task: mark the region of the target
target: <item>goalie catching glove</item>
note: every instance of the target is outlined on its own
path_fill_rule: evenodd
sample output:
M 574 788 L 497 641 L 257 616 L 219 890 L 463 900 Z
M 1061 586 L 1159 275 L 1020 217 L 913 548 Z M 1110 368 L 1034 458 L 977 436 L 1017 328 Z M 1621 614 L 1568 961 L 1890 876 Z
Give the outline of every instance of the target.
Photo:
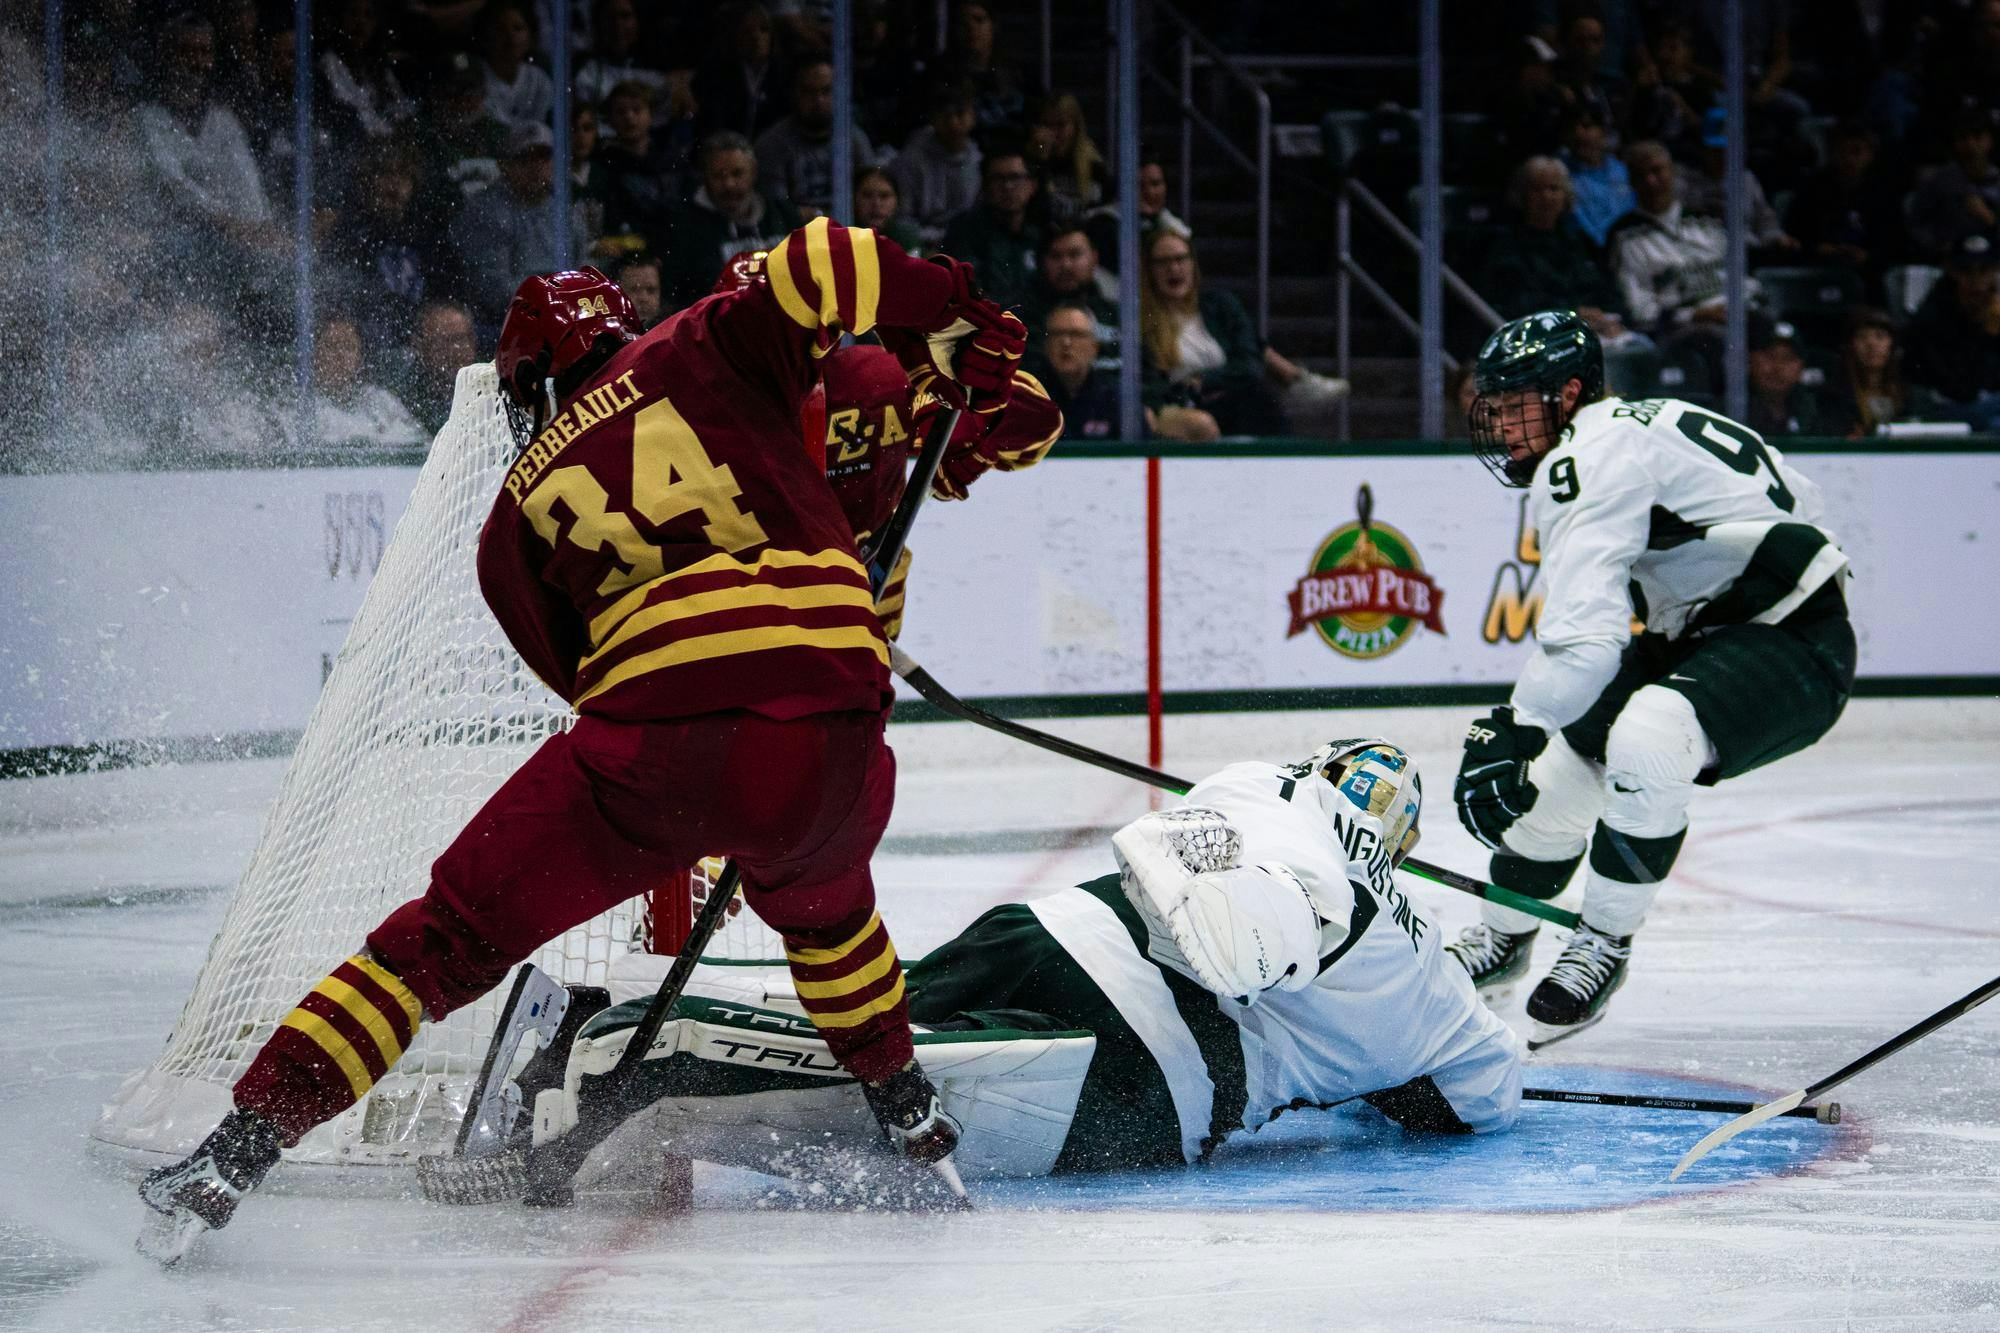
M 1302 882 L 1282 864 L 1240 865 L 1241 837 L 1219 812 L 1199 807 L 1143 815 L 1113 836 L 1125 894 L 1148 927 L 1154 960 L 1188 975 L 1211 992 L 1251 1005 L 1266 989 L 1302 990 L 1316 979 L 1325 923 Z
M 883 327 L 878 329 L 884 346 L 898 358 L 915 390 L 931 392 L 948 405 L 986 416 L 1005 407 L 1026 343 L 1026 330 L 1019 318 L 979 295 L 971 265 L 939 255 L 928 260 L 948 271 L 953 287 L 944 325 L 921 334 Z

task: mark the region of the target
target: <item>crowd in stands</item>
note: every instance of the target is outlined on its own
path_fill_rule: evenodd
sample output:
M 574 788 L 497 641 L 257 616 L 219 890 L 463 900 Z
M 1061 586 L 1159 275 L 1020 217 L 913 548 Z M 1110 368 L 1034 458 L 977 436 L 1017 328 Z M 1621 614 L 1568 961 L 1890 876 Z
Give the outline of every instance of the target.
M 2000 0 L 1956 0 L 1888 5 L 1842 0 L 1809 3 L 1746 3 L 1746 170 L 1743 179 L 1750 275 L 1750 426 L 1771 434 L 1861 435 L 1898 419 L 1951 420 L 1989 431 L 2000 426 L 2000 175 L 1993 150 L 2000 113 Z M 1490 129 L 1485 180 L 1456 178 L 1466 194 L 1488 191 L 1502 202 L 1497 222 L 1452 236 L 1448 255 L 1503 318 L 1558 304 L 1580 309 L 1611 348 L 1613 386 L 1716 401 L 1721 393 L 1725 297 L 1728 122 L 1722 83 L 1721 4 L 1618 0 L 1533 4 L 1536 22 L 1520 34 L 1484 123 Z
M 570 231 L 577 261 L 597 263 L 623 283 L 650 324 L 709 293 L 724 262 L 832 209 L 833 82 L 826 7 L 794 0 L 327 0 L 314 6 L 311 211 L 315 403 L 301 414 L 293 398 L 297 152 L 292 5 L 274 0 L 66 0 L 60 122 L 44 106 L 39 14 L 0 13 L 0 274 L 20 297 L 0 314 L 0 353 L 35 370 L 28 396 L 67 431 L 85 431 L 133 461 L 166 451 L 268 458 L 353 446 L 421 447 L 448 414 L 455 368 L 487 355 L 518 279 L 556 266 L 554 86 L 546 40 L 554 3 L 572 7 Z M 1750 0 L 1747 206 L 1752 261 L 1751 425 L 1771 433 L 1860 434 L 1911 416 L 2000 425 L 2000 0 Z M 1018 310 L 1031 329 L 1031 366 L 1068 413 L 1072 437 L 1114 437 L 1122 358 L 1141 357 L 1148 431 L 1186 442 L 1297 430 L 1347 389 L 1304 365 L 1330 347 L 1270 348 L 1235 294 L 1202 278 L 1200 237 L 1168 208 L 1167 162 L 1148 151 L 1134 186 L 1143 229 L 1140 272 L 1115 273 L 1118 184 L 1073 92 L 1043 87 L 1007 49 L 993 0 L 953 0 L 941 40 L 934 3 L 865 0 L 856 4 L 852 216 L 915 252 L 941 250 L 973 263 L 988 294 Z M 1491 223 L 1455 220 L 1446 258 L 1503 317 L 1554 305 L 1579 307 L 1611 348 L 1614 385 L 1715 399 L 1721 384 L 1726 195 L 1719 0 L 1514 0 L 1450 36 L 1453 105 L 1478 131 L 1477 152 L 1448 159 L 1453 194 L 1494 200 Z M 48 273 L 42 174 L 49 124 L 60 123 L 61 271 Z M 1138 345 L 1121 345 L 1120 280 L 1139 292 Z M 82 314 L 52 338 L 34 314 L 42 295 Z

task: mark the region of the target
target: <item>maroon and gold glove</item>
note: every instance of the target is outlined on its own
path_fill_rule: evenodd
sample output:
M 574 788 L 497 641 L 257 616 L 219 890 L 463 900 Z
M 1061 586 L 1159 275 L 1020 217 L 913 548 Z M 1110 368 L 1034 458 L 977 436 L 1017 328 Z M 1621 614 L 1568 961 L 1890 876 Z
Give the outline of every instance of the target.
M 936 255 L 930 261 L 946 269 L 953 281 L 953 294 L 938 328 L 919 332 L 882 328 L 883 345 L 897 357 L 917 391 L 929 390 L 948 405 L 984 415 L 1002 410 L 1011 392 L 1013 377 L 1026 346 L 1026 328 L 1018 318 L 979 295 L 971 265 Z

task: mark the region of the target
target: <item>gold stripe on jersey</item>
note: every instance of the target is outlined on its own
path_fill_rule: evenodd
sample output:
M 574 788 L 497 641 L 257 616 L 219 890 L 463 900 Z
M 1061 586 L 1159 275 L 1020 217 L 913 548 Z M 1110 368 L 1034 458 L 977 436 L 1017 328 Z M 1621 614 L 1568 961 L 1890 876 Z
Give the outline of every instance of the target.
M 859 930 L 847 939 L 829 949 L 805 948 L 794 949 L 788 945 L 785 950 L 788 961 L 804 966 L 814 966 L 840 962 L 867 940 L 867 938 L 882 926 L 879 911 L 875 911 Z
M 824 216 L 808 223 L 804 230 L 809 271 L 817 292 L 817 320 L 819 327 L 839 328 L 838 287 L 829 237 L 829 222 Z
M 875 232 L 866 228 L 848 227 L 846 231 L 851 247 L 856 292 L 853 327 L 849 331 L 857 336 L 865 334 L 875 327 L 877 320 L 881 282 L 879 258 Z
M 608 671 L 601 680 L 574 700 L 577 707 L 619 684 L 640 675 L 698 661 L 795 647 L 829 650 L 869 650 L 886 667 L 890 658 L 879 626 L 871 620 L 867 625 L 819 628 L 784 625 L 724 632 L 682 640 L 630 657 Z
M 315 992 L 336 1003 L 367 1031 L 386 1065 L 395 1065 L 403 1050 L 402 1042 L 386 1018 L 365 995 L 337 977 L 328 976 L 314 988 Z
M 807 585 L 796 587 L 750 582 L 687 595 L 645 607 L 627 618 L 592 652 L 578 663 L 580 673 L 643 633 L 673 621 L 717 612 L 757 606 L 802 609 L 848 606 L 866 610 L 874 608 L 868 589 L 844 583 Z
M 392 996 L 403 1009 L 409 1019 L 413 1031 L 422 1024 L 422 1008 L 420 1001 L 402 979 L 374 960 L 363 954 L 357 954 L 347 960 Z
M 302 1008 L 295 1008 L 283 1021 L 282 1026 L 292 1028 L 302 1033 L 333 1061 L 347 1080 L 357 1101 L 367 1093 L 375 1081 L 361 1056 L 352 1046 L 327 1020 Z
M 881 996 L 853 1009 L 829 1013 L 813 1012 L 809 1015 L 815 1026 L 822 1029 L 831 1028 L 840 1029 L 858 1026 L 879 1014 L 890 1011 L 904 1000 L 906 988 L 904 975 L 899 974 L 893 987 Z
M 846 570 L 865 582 L 868 576 L 865 567 L 853 556 L 836 547 L 813 553 L 788 550 L 767 550 L 753 561 L 745 561 L 725 552 L 720 552 L 643 584 L 629 591 L 611 606 L 592 619 L 589 628 L 593 643 L 599 643 L 619 622 L 645 604 L 653 592 L 669 581 L 686 577 L 728 571 L 753 579 L 767 569 L 809 567 Z
M 897 956 L 892 942 L 885 937 L 883 946 L 878 955 L 852 972 L 832 980 L 820 981 L 794 981 L 794 987 L 797 995 L 803 1000 L 819 1000 L 832 999 L 857 992 L 882 978 L 897 964 Z
M 775 247 L 767 257 L 765 268 L 767 280 L 783 311 L 793 322 L 807 329 L 816 329 L 818 325 L 813 305 L 806 300 L 799 290 L 790 267 L 792 236 L 788 236 Z

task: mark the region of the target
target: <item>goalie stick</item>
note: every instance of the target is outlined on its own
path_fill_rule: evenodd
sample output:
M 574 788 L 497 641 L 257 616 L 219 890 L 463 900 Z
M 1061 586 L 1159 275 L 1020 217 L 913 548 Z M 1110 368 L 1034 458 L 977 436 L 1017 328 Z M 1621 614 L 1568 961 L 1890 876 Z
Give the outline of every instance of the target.
M 1726 1141 L 1770 1119 L 1794 1113 L 1800 1104 L 1849 1080 L 1884 1059 L 1970 1012 L 2000 992 L 2000 976 L 1995 978 L 1870 1051 L 1833 1074 L 1805 1088 L 1757 1108 L 1715 1130 L 1690 1150 L 1670 1173 L 1669 1180 L 1677 1180 L 1690 1166 Z
M 1183 796 L 1193 785 L 1184 779 L 994 715 L 953 695 L 899 645 L 890 644 L 892 670 L 924 698 L 949 716 L 980 725 L 1024 742 Z M 1579 914 L 1410 856 L 1400 867 L 1428 880 L 1572 929 L 1580 923 Z
M 436 1201 L 456 1203 L 496 1202 L 513 1196 L 532 1206 L 563 1207 L 573 1202 L 572 1180 L 590 1154 L 638 1109 L 632 1097 L 644 1060 L 735 898 L 742 875 L 734 857 L 728 858 L 668 972 L 593 1103 L 594 1113 L 556 1140 L 536 1147 L 517 1149 L 487 1158 L 429 1159 L 420 1174 L 426 1195 Z M 937 428 L 918 455 L 895 511 L 863 553 L 873 591 L 878 594 L 893 570 L 964 409 L 949 408 L 940 415 Z M 964 1195 L 953 1174 L 945 1174 L 946 1181 L 962 1199 Z

